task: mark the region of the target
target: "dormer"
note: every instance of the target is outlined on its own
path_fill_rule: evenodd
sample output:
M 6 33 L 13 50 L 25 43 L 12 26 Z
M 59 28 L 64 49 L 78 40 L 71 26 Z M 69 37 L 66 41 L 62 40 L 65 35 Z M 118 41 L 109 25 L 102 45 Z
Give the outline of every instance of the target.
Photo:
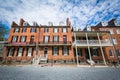
M 87 27 L 87 31 L 91 31 L 91 28 L 88 24 Z
M 29 26 L 28 22 L 25 21 L 23 24 L 23 26 Z
M 59 26 L 64 26 L 64 22 L 60 21 L 62 22 L 59 22 Z
M 48 26 L 53 26 L 53 23 L 52 22 L 48 22 Z
M 33 26 L 38 26 L 37 22 L 33 21 Z

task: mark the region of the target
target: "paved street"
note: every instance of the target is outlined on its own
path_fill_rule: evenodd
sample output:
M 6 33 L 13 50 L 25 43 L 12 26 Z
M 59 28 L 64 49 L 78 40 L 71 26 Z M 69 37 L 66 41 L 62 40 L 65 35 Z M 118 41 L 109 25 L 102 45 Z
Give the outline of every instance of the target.
M 48 67 L 32 66 L 16 66 L 18 67 L 14 66 L 0 66 L 0 80 L 120 80 L 120 68 L 109 68 L 111 67 L 106 68 L 100 67 L 102 68 L 98 68 L 90 67 L 92 68 L 86 67 Z

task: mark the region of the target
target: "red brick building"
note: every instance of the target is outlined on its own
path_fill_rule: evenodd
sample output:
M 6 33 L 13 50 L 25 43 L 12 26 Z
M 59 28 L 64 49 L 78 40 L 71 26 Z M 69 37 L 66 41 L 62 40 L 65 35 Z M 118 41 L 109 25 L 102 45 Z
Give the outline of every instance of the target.
M 13 22 L 11 27 L 10 32 L 8 39 L 8 43 L 5 48 L 6 48 L 6 50 L 3 55 L 3 61 L 10 62 L 22 62 L 26 63 L 26 62 L 38 64 L 45 63 L 68 63 L 70 64 L 77 63 L 77 65 L 81 64 L 85 64 L 88 63 L 92 65 L 97 64 L 104 64 L 106 65 L 114 61 L 116 61 L 120 60 L 120 28 L 117 24 L 117 23 L 114 19 L 108 22 L 108 26 L 106 26 L 105 27 L 104 22 L 100 23 L 96 26 L 86 27 L 82 32 L 80 29 L 76 29 L 71 27 L 71 23 L 67 17 L 66 22 L 66 24 L 63 24 L 63 22 L 59 22 L 61 23 L 57 26 L 54 26 L 52 22 L 49 22 L 49 25 L 39 25 L 35 22 L 33 22 L 33 25 L 31 25 L 22 19 L 21 18 L 20 23 L 19 25 L 14 22 Z
M 3 60 L 19 62 L 26 62 L 31 61 L 38 64 L 39 63 L 45 62 L 56 63 L 68 63 L 75 62 L 75 60 L 73 52 L 72 43 L 72 39 L 71 24 L 68 18 L 67 17 L 66 24 L 66 25 L 61 22 L 59 25 L 60 26 L 55 26 L 51 23 L 50 22 L 48 26 L 44 25 L 42 25 L 38 26 L 38 25 L 35 21 L 31 27 L 27 22 L 26 22 L 22 19 L 20 20 L 20 24 L 18 25 L 14 22 L 13 22 L 11 27 L 10 32 L 8 39 L 8 44 L 6 46 L 6 52 L 4 52 Z

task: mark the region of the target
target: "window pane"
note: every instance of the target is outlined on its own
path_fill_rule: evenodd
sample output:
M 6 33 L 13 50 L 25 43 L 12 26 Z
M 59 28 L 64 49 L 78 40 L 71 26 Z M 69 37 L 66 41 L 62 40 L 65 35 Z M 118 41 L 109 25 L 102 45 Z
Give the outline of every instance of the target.
M 63 28 L 63 32 L 67 32 L 67 29 L 65 28 Z
M 109 55 L 112 56 L 113 56 L 112 50 L 109 50 Z
M 58 28 L 54 28 L 54 32 L 57 33 L 58 32 Z
M 9 51 L 9 56 L 8 54 L 9 58 L 11 56 L 13 56 L 14 52 L 14 48 L 11 48 Z
M 18 56 L 22 56 L 23 48 L 19 48 L 18 55 Z
M 98 51 L 98 49 L 92 49 L 92 52 L 93 56 L 99 56 Z
M 25 42 L 26 37 L 24 36 L 21 37 L 21 42 Z
M 13 36 L 12 41 L 12 42 L 16 42 L 17 40 L 17 36 Z
M 48 28 L 44 28 L 44 32 L 48 32 Z
M 120 56 L 120 50 L 116 50 L 117 54 L 117 56 Z
M 29 48 L 28 51 L 28 56 L 31 56 L 32 52 L 32 48 Z
M 65 47 L 63 48 L 64 54 L 64 55 L 68 55 L 68 51 L 67 47 Z
M 54 36 L 54 42 L 58 42 L 58 36 Z
M 53 51 L 54 55 L 57 55 L 58 53 L 58 48 L 57 47 L 53 47 Z
M 44 40 L 45 42 L 49 42 L 49 36 L 45 36 Z
M 25 29 L 24 27 L 22 32 L 26 32 L 26 27 Z
M 19 28 L 15 28 L 14 32 L 19 32 Z
M 31 32 L 36 32 L 36 28 L 31 28 Z

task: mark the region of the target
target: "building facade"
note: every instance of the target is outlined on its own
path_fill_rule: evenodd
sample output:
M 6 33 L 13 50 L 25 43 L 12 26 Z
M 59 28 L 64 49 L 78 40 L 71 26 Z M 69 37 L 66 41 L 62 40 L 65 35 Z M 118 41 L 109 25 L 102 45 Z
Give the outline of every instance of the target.
M 82 32 L 80 29 L 76 29 L 71 27 L 71 23 L 67 17 L 66 22 L 66 24 L 65 25 L 62 21 L 58 26 L 54 26 L 52 22 L 49 22 L 49 25 L 39 25 L 35 22 L 33 22 L 33 25 L 31 25 L 22 19 L 21 18 L 20 23 L 19 25 L 14 22 L 13 22 L 11 27 L 10 32 L 8 39 L 8 42 L 5 47 L 7 49 L 6 50 L 3 54 L 3 63 L 4 61 L 9 62 L 21 62 L 26 63 L 26 62 L 35 64 L 50 63 L 54 64 L 56 63 L 75 64 L 77 63 L 77 65 L 83 64 L 87 64 L 87 63 L 91 65 L 98 64 L 102 64 L 106 65 L 114 61 L 116 61 L 120 60 L 119 55 L 120 57 L 120 29 L 116 22 L 115 25 L 112 21 L 117 22 L 113 20 L 111 21 L 110 21 L 108 26 L 102 26 L 102 24 L 100 24 L 96 26 L 86 27 Z

